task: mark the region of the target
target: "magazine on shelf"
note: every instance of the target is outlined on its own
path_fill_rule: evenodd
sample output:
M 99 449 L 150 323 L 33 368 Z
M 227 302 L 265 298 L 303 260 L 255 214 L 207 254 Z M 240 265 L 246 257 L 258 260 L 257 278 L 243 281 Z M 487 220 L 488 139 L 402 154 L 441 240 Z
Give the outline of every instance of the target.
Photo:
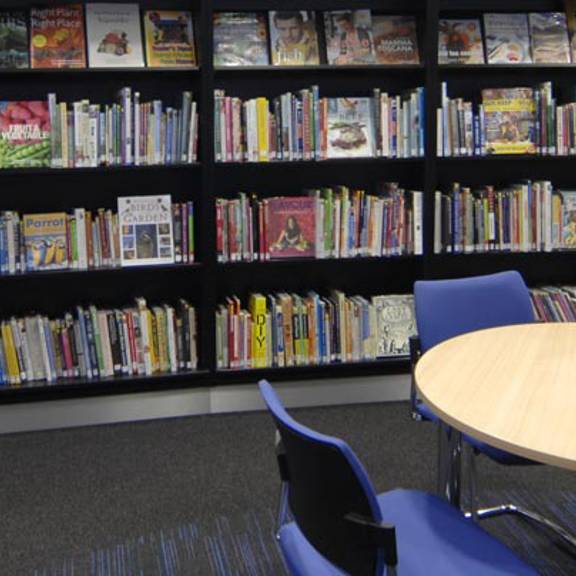
M 32 8 L 30 12 L 31 27 L 30 31 L 31 63 L 31 68 L 86 68 L 86 44 L 84 26 L 84 13 L 82 4 L 69 4 L 71 5 L 41 8 Z
M 402 15 L 372 15 L 372 25 L 375 59 L 378 64 L 420 64 L 418 47 L 416 18 L 412 16 Z
M 144 22 L 146 53 L 148 67 L 160 68 L 165 67 L 192 67 L 197 65 L 194 38 L 192 13 L 186 11 L 164 10 L 151 10 L 144 13 Z
M 484 110 L 485 132 L 485 144 L 487 154 L 532 154 L 536 153 L 535 138 L 535 114 L 534 93 L 532 88 L 523 88 L 509 88 L 487 89 L 482 90 L 482 101 Z
M 324 13 L 325 36 L 326 42 L 328 63 L 334 65 L 374 64 L 375 60 L 372 32 L 372 22 L 370 10 L 340 10 L 336 11 L 329 11 Z
M 439 64 L 485 64 L 481 27 L 479 19 L 440 19 L 439 24 Z
M 530 40 L 527 14 L 484 13 L 484 25 L 486 37 L 486 43 L 487 59 L 489 64 L 519 64 L 532 63 L 530 51 Z
M 26 13 L 21 10 L 0 10 L 0 69 L 16 69 L 29 67 L 28 30 Z
M 570 63 L 571 59 L 566 17 L 565 13 L 555 12 L 550 12 L 546 13 L 529 13 L 529 20 L 532 51 L 532 57 L 535 64 L 548 63 Z
M 576 191 L 568 191 L 562 190 L 559 191 L 562 201 L 562 248 L 576 250 Z
M 68 268 L 67 251 L 67 235 L 66 231 L 67 217 L 65 212 L 37 214 L 23 214 L 23 232 L 26 255 L 26 269 L 31 271 L 63 269 Z
M 118 197 L 118 203 L 119 225 L 120 229 L 121 264 L 123 267 L 166 264 L 174 263 L 174 243 L 173 239 L 171 195 L 161 195 L 159 196 L 144 196 Z
M 308 11 L 269 11 L 269 18 L 272 64 L 279 66 L 302 65 L 316 65 L 320 64 L 319 55 L 318 40 L 314 12 Z
M 370 157 L 374 156 L 374 140 L 372 114 L 372 100 L 368 98 L 328 98 L 328 109 L 327 158 L 337 158 Z
M 50 121 L 47 101 L 0 101 L 0 168 L 26 168 L 49 167 L 51 162 Z
M 376 309 L 377 344 L 376 349 L 376 357 L 380 358 L 392 356 L 408 356 L 410 352 L 409 345 L 409 338 L 417 333 L 415 320 L 414 299 L 412 295 L 381 295 L 372 297 L 372 304 Z
M 265 203 L 266 235 L 266 241 L 271 259 L 315 257 L 316 224 L 315 199 L 311 197 L 277 197 L 268 199 Z
M 89 67 L 143 67 L 144 63 L 139 4 L 119 4 L 105 3 L 103 4 L 87 4 L 86 12 L 89 62 Z
M 265 14 L 249 12 L 224 12 L 214 14 L 214 41 L 214 66 L 269 66 L 267 24 Z

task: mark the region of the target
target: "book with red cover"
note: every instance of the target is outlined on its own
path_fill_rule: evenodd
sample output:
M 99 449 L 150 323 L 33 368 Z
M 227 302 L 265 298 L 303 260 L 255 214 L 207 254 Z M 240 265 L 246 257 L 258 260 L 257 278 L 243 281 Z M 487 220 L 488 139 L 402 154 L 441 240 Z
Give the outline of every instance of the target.
M 315 205 L 315 199 L 310 197 L 276 197 L 268 200 L 266 204 L 266 242 L 270 259 L 297 258 L 315 257 L 316 220 Z
M 83 7 L 80 3 L 63 6 L 46 8 L 32 8 L 30 13 L 31 27 L 30 39 L 31 49 L 31 68 L 86 68 L 86 45 L 84 25 Z

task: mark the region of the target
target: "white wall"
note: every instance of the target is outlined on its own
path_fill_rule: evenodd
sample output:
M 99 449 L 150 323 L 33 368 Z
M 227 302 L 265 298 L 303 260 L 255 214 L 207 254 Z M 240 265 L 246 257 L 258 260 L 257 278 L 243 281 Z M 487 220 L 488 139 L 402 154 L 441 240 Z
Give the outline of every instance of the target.
M 0 433 L 6 433 L 133 421 L 204 414 L 259 410 L 264 408 L 255 384 L 181 390 L 168 390 L 164 392 L 152 392 L 44 402 L 16 404 L 0 406 Z M 317 406 L 404 400 L 409 398 L 409 375 L 395 375 L 355 378 L 276 383 L 275 387 L 288 407 Z

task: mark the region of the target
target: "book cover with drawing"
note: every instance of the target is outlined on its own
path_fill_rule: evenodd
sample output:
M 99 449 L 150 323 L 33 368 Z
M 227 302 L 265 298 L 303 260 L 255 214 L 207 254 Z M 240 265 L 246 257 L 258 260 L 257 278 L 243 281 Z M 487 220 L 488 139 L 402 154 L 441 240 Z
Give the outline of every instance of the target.
M 62 6 L 39 8 L 32 8 L 30 12 L 30 36 L 31 68 L 86 68 L 86 44 L 84 26 L 84 13 L 82 4 L 71 4 Z
M 186 11 L 164 10 L 150 10 L 145 12 L 144 19 L 146 54 L 148 67 L 160 68 L 165 67 L 192 67 L 197 65 L 194 38 L 192 13 Z
M 509 64 L 532 63 L 530 48 L 530 40 L 527 14 L 484 13 L 484 23 L 487 58 L 489 64 Z
M 48 103 L 44 101 L 0 101 L 0 168 L 33 168 L 50 166 L 51 160 L 50 125 L 50 119 L 48 109 Z
M 270 259 L 297 258 L 314 257 L 316 253 L 315 247 L 316 231 L 316 224 L 315 199 L 310 197 L 278 197 L 268 199 L 265 204 L 266 216 L 266 242 L 269 251 Z
M 337 65 L 374 64 L 375 60 L 372 32 L 371 10 L 339 10 L 324 12 L 325 37 L 327 49 L 328 64 Z
M 267 24 L 265 14 L 249 12 L 223 12 L 214 14 L 213 44 L 214 48 L 214 66 L 269 66 Z
M 159 196 L 142 196 L 118 197 L 118 206 L 120 237 L 121 264 L 123 267 L 166 264 L 174 263 L 174 248 L 172 224 L 172 208 L 170 195 L 161 195 Z
M 28 30 L 26 13 L 21 10 L 0 10 L 0 69 L 17 69 L 29 67 Z
M 571 58 L 572 62 L 576 63 L 576 0 L 564 0 L 564 6 L 566 14 L 571 54 Z
M 327 158 L 373 157 L 374 153 L 374 145 L 372 115 L 372 104 L 370 98 L 328 98 L 328 139 Z
M 373 296 L 371 300 L 372 304 L 376 309 L 376 328 L 377 346 L 376 357 L 380 358 L 392 356 L 409 356 L 409 338 L 417 334 L 414 306 L 414 300 L 412 295 L 385 295 Z
M 484 109 L 485 127 L 485 144 L 487 154 L 532 154 L 536 153 L 535 138 L 535 108 L 534 97 L 532 88 L 509 88 L 487 89 L 482 90 L 482 101 Z
M 377 64 L 420 64 L 417 34 L 417 26 L 415 17 L 407 15 L 372 15 L 372 28 L 375 57 Z
M 314 11 L 269 11 L 269 25 L 270 31 L 272 64 L 278 66 L 303 65 L 316 65 L 320 64 L 319 55 L 318 41 Z
M 438 52 L 439 64 L 485 64 L 481 27 L 479 19 L 440 19 L 439 24 L 439 48 Z
M 66 228 L 67 216 L 65 212 L 36 214 L 23 214 L 23 232 L 26 257 L 26 268 L 31 271 L 64 269 L 68 268 L 67 253 L 67 239 Z
M 561 191 L 559 193 L 562 200 L 562 248 L 567 249 L 576 249 L 576 191 Z
M 86 9 L 89 67 L 143 67 L 144 63 L 139 4 L 122 4 L 104 3 L 102 4 L 87 4 Z
M 566 17 L 565 13 L 555 12 L 549 12 L 547 13 L 530 13 L 529 18 L 530 32 L 533 61 L 538 64 L 545 63 L 571 63 L 569 40 Z

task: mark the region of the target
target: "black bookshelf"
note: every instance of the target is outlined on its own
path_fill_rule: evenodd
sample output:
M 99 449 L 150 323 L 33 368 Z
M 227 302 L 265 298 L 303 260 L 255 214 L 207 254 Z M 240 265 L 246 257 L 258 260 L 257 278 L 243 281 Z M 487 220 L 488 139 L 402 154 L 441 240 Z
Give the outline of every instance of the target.
M 525 178 L 548 178 L 563 185 L 576 185 L 576 157 L 527 156 L 438 158 L 436 154 L 436 114 L 442 81 L 448 81 L 452 96 L 477 98 L 481 88 L 532 84 L 549 79 L 566 87 L 576 84 L 576 65 L 490 65 L 462 66 L 437 64 L 438 18 L 476 16 L 488 11 L 515 12 L 564 10 L 562 0 L 360 0 L 296 0 L 289 9 L 315 11 L 368 8 L 380 13 L 416 15 L 422 64 L 414 66 L 319 66 L 215 68 L 212 62 L 212 17 L 218 11 L 266 11 L 284 7 L 278 0 L 208 0 L 199 4 L 188 0 L 140 0 L 141 8 L 186 9 L 194 13 L 199 66 L 189 69 L 0 70 L 0 99 L 37 99 L 51 92 L 68 101 L 86 96 L 111 102 L 122 85 L 131 85 L 147 97 L 171 101 L 177 91 L 192 90 L 200 113 L 199 163 L 188 165 L 63 169 L 0 170 L 1 209 L 42 212 L 80 207 L 113 207 L 119 195 L 171 193 L 174 201 L 195 201 L 196 264 L 143 268 L 39 273 L 0 277 L 2 317 L 34 311 L 57 315 L 79 304 L 93 303 L 100 306 L 128 305 L 139 294 L 153 304 L 185 297 L 198 309 L 198 371 L 152 376 L 63 381 L 49 384 L 40 382 L 18 388 L 0 388 L 0 404 L 253 382 L 263 377 L 273 380 L 313 379 L 408 373 L 408 359 L 394 358 L 375 361 L 257 370 L 216 370 L 214 311 L 227 295 L 236 294 L 244 300 L 252 292 L 317 290 L 321 295 L 334 288 L 361 295 L 411 292 L 417 279 L 466 276 L 517 267 L 531 285 L 576 281 L 575 253 L 565 252 L 543 253 L 433 254 L 433 193 L 455 180 L 473 184 L 507 182 Z M 297 193 L 305 187 L 342 184 L 367 188 L 379 181 L 395 181 L 424 193 L 424 256 L 397 257 L 218 263 L 216 255 L 215 199 L 244 190 L 264 196 Z M 317 83 L 321 95 L 369 95 L 373 86 L 394 93 L 421 85 L 426 89 L 426 154 L 424 158 L 397 159 L 364 159 L 255 163 L 216 163 L 214 157 L 213 91 L 218 88 L 239 96 L 274 95 L 303 88 Z M 0 0 L 0 8 L 21 5 L 13 0 Z M 25 5 L 52 4 L 51 0 L 29 2 Z

